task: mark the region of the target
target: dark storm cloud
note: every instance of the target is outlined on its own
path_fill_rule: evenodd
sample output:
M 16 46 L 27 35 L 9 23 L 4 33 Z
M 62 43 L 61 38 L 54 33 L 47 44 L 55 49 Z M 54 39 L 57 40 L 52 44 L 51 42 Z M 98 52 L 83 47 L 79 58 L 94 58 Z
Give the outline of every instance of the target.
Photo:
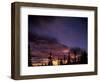
M 36 34 L 41 35 L 39 36 L 51 37 L 55 38 L 57 41 L 65 45 L 68 45 L 70 47 L 79 47 L 83 49 L 87 50 L 87 18 L 71 17 L 65 17 L 49 16 L 41 16 L 29 15 L 28 18 L 29 30 L 29 34 L 33 35 Z

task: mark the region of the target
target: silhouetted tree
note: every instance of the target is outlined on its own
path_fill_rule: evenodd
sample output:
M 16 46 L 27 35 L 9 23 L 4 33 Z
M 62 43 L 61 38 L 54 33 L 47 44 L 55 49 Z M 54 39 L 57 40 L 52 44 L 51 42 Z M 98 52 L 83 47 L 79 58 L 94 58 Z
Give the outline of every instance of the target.
M 60 65 L 63 65 L 63 61 L 64 60 L 60 59 Z
M 67 57 L 67 61 L 68 63 L 66 64 L 70 64 L 70 53 L 68 53 Z
M 81 63 L 83 64 L 87 64 L 88 62 L 87 54 L 85 50 L 84 52 L 83 50 L 81 58 Z
M 65 62 L 67 59 L 66 55 L 64 55 L 64 64 L 67 64 Z
M 30 50 L 30 45 L 28 45 L 28 66 L 32 66 L 31 56 L 31 52 L 30 54 L 31 51 Z
M 53 65 L 52 62 L 52 54 L 50 52 L 50 56 L 48 58 L 49 60 L 48 65 Z

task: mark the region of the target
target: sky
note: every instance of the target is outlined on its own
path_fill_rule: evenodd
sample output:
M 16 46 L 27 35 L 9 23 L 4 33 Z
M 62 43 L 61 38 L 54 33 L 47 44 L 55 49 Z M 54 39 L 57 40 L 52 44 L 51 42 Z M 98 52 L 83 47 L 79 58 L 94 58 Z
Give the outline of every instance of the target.
M 36 34 L 40 36 L 50 37 L 51 39 L 51 37 L 54 38 L 60 43 L 70 47 L 78 47 L 83 49 L 87 51 L 87 44 L 88 46 L 87 42 L 88 42 L 87 40 L 88 36 L 87 38 L 88 34 L 87 36 L 88 29 L 87 27 L 88 23 L 87 25 L 88 20 L 87 18 L 79 17 L 69 17 L 53 16 L 42 16 L 32 15 L 28 15 L 28 33 L 32 35 Z

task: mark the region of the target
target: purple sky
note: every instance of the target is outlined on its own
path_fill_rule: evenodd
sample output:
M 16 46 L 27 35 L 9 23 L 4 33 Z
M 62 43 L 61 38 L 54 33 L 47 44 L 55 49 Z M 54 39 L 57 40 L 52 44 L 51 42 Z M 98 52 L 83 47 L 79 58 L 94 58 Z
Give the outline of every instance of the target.
M 29 15 L 28 18 L 29 34 L 33 35 L 36 34 L 40 35 L 41 36 L 50 37 L 54 38 L 60 43 L 66 45 L 70 47 L 78 47 L 83 49 L 87 51 L 87 37 L 88 39 L 87 34 L 88 34 L 87 31 L 88 33 L 87 28 L 87 18 L 73 17 L 68 17 L 52 16 L 43 16 Z

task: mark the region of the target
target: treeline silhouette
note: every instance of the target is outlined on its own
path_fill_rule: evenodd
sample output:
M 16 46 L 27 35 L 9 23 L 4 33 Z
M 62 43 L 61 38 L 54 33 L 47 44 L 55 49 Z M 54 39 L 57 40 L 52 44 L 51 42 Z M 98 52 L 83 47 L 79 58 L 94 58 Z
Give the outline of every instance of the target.
M 65 54 L 61 56 L 63 56 L 61 59 L 58 55 L 58 59 L 57 57 L 56 60 L 57 65 L 65 65 L 78 64 L 87 64 L 88 62 L 88 57 L 87 52 L 79 48 L 72 48 L 69 50 L 71 51 Z M 54 65 L 53 60 L 54 62 L 54 58 L 52 54 L 54 54 L 50 52 L 50 53 L 47 59 L 48 59 L 48 64 L 41 64 L 41 66 L 53 66 Z M 32 66 L 32 63 L 30 51 L 28 51 L 28 55 L 29 53 L 28 58 L 28 66 Z M 27 50 L 30 50 L 30 46 L 29 49 Z

